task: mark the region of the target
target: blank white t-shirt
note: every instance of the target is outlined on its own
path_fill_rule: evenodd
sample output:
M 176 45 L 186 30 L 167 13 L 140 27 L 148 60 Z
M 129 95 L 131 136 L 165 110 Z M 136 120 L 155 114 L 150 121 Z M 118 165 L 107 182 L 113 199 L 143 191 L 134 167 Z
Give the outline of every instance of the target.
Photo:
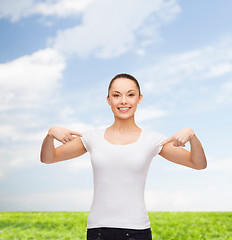
M 145 204 L 144 195 L 145 184 L 148 171 L 152 158 L 158 154 L 163 147 L 158 145 L 167 138 L 166 136 L 157 132 L 145 129 L 143 129 L 138 140 L 134 143 L 123 145 L 116 145 L 109 142 L 103 137 L 107 128 L 97 128 L 83 131 L 81 139 L 87 151 L 90 153 L 93 172 L 94 184 L 94 191 L 93 200 L 88 218 L 87 229 L 98 227 L 113 227 L 122 228 L 143 229 L 151 227 Z

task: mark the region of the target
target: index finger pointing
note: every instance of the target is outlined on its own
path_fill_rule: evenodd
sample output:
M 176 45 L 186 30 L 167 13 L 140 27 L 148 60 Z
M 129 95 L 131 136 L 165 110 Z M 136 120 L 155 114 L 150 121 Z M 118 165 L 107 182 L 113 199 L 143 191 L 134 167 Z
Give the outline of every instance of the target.
M 71 136 L 72 135 L 76 135 L 82 137 L 82 134 L 76 131 L 70 131 Z
M 160 143 L 160 146 L 162 146 L 168 143 L 169 142 L 171 142 L 171 138 L 169 138 Z

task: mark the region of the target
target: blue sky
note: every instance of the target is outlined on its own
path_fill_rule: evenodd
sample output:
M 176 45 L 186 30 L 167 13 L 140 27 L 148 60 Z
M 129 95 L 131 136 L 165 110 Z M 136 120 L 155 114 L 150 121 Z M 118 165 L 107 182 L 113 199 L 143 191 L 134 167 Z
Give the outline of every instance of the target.
M 134 75 L 139 81 L 144 98 L 135 115 L 135 119 L 138 126 L 156 131 L 169 136 L 186 127 L 192 128 L 203 145 L 208 163 L 207 169 L 196 170 L 173 163 L 159 156 L 153 158 L 148 174 L 145 191 L 145 199 L 148 211 L 231 211 L 232 195 L 231 191 L 232 173 L 231 141 L 232 127 L 232 25 L 232 2 L 227 0 L 218 1 L 134 0 L 79 0 L 35 1 L 31 0 L 15 1 L 2 0 L 0 4 L 0 131 L 0 211 L 89 211 L 93 195 L 93 178 L 89 152 L 78 158 L 48 165 L 40 163 L 40 151 L 42 142 L 50 126 L 60 126 L 79 131 L 93 127 L 110 126 L 114 120 L 110 107 L 106 101 L 108 85 L 110 81 L 116 74 L 125 72 Z M 55 140 L 55 146 L 62 145 Z M 190 146 L 187 142 L 186 149 L 190 150 Z

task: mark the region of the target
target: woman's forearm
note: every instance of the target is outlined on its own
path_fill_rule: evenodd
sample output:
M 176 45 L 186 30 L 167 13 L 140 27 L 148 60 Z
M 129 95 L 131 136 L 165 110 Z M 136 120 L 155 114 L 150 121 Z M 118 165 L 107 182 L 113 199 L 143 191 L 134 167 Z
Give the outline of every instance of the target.
M 195 165 L 197 169 L 203 169 L 207 167 L 207 162 L 205 154 L 202 146 L 201 143 L 198 138 L 197 138 L 195 134 L 190 140 L 191 152 L 191 159 L 194 164 Z
M 54 137 L 49 134 L 49 131 L 47 135 L 45 138 L 44 138 L 41 149 L 40 157 L 40 161 L 44 163 L 52 163 L 54 155 L 55 148 L 54 145 Z

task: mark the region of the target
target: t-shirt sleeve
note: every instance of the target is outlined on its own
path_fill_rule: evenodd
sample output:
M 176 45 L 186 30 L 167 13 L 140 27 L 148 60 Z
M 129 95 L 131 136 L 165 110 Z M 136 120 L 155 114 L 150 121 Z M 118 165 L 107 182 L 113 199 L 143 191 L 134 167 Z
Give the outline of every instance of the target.
M 154 156 L 158 154 L 159 154 L 163 147 L 164 146 L 160 146 L 161 142 L 162 142 L 168 138 L 166 135 L 156 132 L 153 132 L 154 148 Z
M 83 144 L 87 151 L 87 152 L 91 152 L 91 131 L 93 130 L 87 130 L 80 132 L 82 133 L 82 137 L 79 138 L 81 139 Z

